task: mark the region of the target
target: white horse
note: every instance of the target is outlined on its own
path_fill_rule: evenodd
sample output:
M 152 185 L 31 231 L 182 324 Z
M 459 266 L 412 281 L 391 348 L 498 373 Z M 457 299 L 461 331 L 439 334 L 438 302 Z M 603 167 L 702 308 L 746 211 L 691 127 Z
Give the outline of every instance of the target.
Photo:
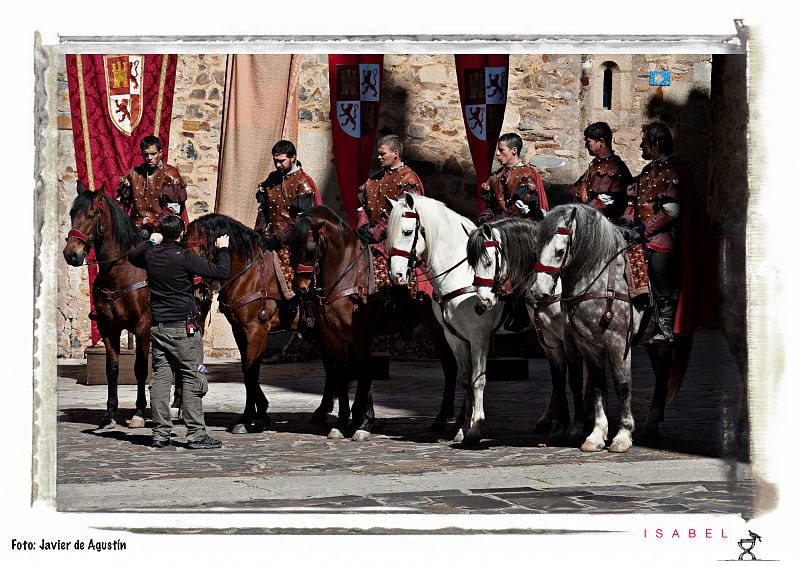
M 538 250 L 539 260 L 533 292 L 536 299 L 553 295 L 557 280 L 562 284 L 562 302 L 567 314 L 564 334 L 570 336 L 587 365 L 593 396 L 594 428 L 581 447 L 582 451 L 595 452 L 604 449 L 608 436 L 608 420 L 605 412 L 606 390 L 605 359 L 608 358 L 620 407 L 619 429 L 609 448 L 609 452 L 627 452 L 632 446 L 634 423 L 631 407 L 631 349 L 635 334 L 643 321 L 644 309 L 631 303 L 624 273 L 624 254 L 627 244 L 620 232 L 598 212 L 584 205 L 563 205 L 552 210 L 542 223 Z
M 473 284 L 474 271 L 466 262 L 467 232 L 476 228 L 473 222 L 434 199 L 406 193 L 403 199 L 390 202 L 391 210 L 387 232 L 387 247 L 390 251 L 389 275 L 394 284 L 408 284 L 410 275 L 420 258 L 425 262 L 434 290 L 434 313 L 445 332 L 445 336 L 457 360 L 458 378 L 465 389 L 465 421 L 453 440 L 465 444 L 477 444 L 481 437 L 481 427 L 485 419 L 483 404 L 483 393 L 486 381 L 486 363 L 491 333 L 510 334 L 500 327 L 504 319 L 502 309 L 484 310 L 478 300 L 477 289 Z
M 557 282 L 553 295 L 535 300 L 529 292 L 535 276 L 536 250 L 540 223 L 526 219 L 512 217 L 488 223 L 470 233 L 467 248 L 467 259 L 475 274 L 474 280 L 480 304 L 489 311 L 495 307 L 500 296 L 515 293 L 524 293 L 529 316 L 548 361 L 552 382 L 552 390 L 547 409 L 535 427 L 534 432 L 550 432 L 549 444 L 559 444 L 565 435 L 575 438 L 584 435 L 583 364 L 573 342 L 563 333 L 565 319 L 560 302 L 561 282 Z M 574 426 L 569 429 L 570 417 L 566 394 L 567 374 L 569 378 L 575 412 Z M 556 424 L 552 425 L 555 416 Z

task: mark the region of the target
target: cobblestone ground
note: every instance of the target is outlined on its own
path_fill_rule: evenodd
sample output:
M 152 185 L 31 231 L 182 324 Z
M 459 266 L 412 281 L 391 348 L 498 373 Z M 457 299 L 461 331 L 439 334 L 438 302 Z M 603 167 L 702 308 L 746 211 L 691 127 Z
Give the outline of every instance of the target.
M 690 366 L 679 397 L 668 407 L 660 438 L 645 445 L 637 442 L 628 454 L 584 454 L 575 446 L 546 447 L 546 437 L 531 434 L 550 393 L 549 374 L 545 359 L 531 359 L 527 381 L 490 381 L 486 386 L 484 438 L 478 447 L 466 448 L 453 444 L 454 424 L 441 433 L 430 430 L 440 402 L 443 380 L 438 362 L 391 361 L 391 378 L 373 383 L 377 420 L 371 440 L 364 443 L 326 439 L 329 428 L 309 424 L 309 418 L 319 402 L 324 381 L 320 362 L 263 365 L 260 382 L 269 400 L 272 424 L 267 432 L 247 436 L 229 433 L 245 401 L 238 361 L 207 361 L 210 390 L 204 401 L 209 432 L 225 443 L 220 450 L 192 451 L 185 448 L 182 423 L 175 423 L 175 448 L 160 452 L 150 448 L 150 429 L 96 430 L 105 407 L 106 387 L 84 385 L 85 366 L 65 361 L 59 365 L 57 466 L 58 508 L 63 511 L 168 510 L 228 509 L 234 511 L 280 512 L 529 513 L 728 513 L 750 516 L 755 488 L 748 465 L 737 460 L 733 433 L 742 387 L 732 358 L 718 329 L 698 332 Z M 644 350 L 634 350 L 634 417 L 640 425 L 646 418 L 654 384 Z M 123 420 L 133 413 L 135 386 L 119 387 Z M 609 396 L 612 436 L 618 412 L 612 387 Z

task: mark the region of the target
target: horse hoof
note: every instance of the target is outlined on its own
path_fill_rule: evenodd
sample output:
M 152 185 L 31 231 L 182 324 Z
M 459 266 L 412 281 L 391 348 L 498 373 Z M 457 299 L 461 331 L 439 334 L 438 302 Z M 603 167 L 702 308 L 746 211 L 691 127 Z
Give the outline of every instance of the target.
M 327 437 L 329 439 L 333 440 L 344 439 L 345 437 L 343 433 L 338 429 L 337 428 L 333 428 L 329 433 Z
M 609 448 L 609 452 L 618 453 L 627 453 L 630 449 L 633 444 L 629 441 L 616 441 L 611 444 Z
M 479 444 L 481 439 L 479 435 L 474 435 L 466 434 L 460 444 L 467 446 L 475 446 Z
M 271 419 L 267 416 L 263 417 L 265 418 L 257 419 L 251 423 L 247 427 L 247 431 L 251 433 L 260 433 L 266 431 L 271 423 Z
M 365 430 L 357 430 L 353 435 L 351 440 L 355 442 L 363 442 L 369 440 L 371 436 L 371 433 Z
M 182 419 L 182 412 L 180 408 L 178 407 L 171 407 L 170 410 L 170 419 L 173 420 L 178 420 Z
M 98 428 L 104 430 L 110 430 L 115 428 L 116 426 L 116 421 L 112 418 L 104 418 L 101 422 Z
M 548 434 L 552 429 L 552 423 L 547 421 L 543 421 L 539 420 L 536 424 L 533 430 L 533 434 L 537 435 L 540 434 Z
M 591 440 L 588 439 L 581 445 L 580 450 L 583 452 L 588 452 L 592 453 L 597 452 L 601 452 L 603 449 L 605 447 Z
M 639 434 L 639 439 L 645 441 L 654 440 L 658 438 L 660 433 L 659 434 L 659 430 L 656 426 L 655 428 L 643 428 Z
M 464 439 L 464 434 L 463 432 L 460 428 L 458 432 L 456 435 L 453 440 L 454 443 L 462 443 Z
M 134 415 L 129 422 L 128 425 L 129 428 L 145 428 L 145 419 L 138 415 Z
M 310 419 L 310 423 L 314 425 L 325 425 L 327 422 L 327 417 L 328 417 L 327 413 L 321 412 L 314 412 Z
M 237 423 L 233 428 L 231 432 L 233 434 L 246 434 L 248 431 L 246 425 L 243 423 Z

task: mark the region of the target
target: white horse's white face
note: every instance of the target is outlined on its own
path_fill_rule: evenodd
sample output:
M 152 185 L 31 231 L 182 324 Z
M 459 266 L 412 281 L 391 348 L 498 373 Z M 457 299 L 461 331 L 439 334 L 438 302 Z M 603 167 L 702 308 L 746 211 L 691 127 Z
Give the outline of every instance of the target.
M 495 229 L 485 225 L 483 229 L 484 241 L 488 251 L 487 258 L 481 258 L 475 267 L 475 284 L 480 305 L 487 309 L 492 309 L 498 301 L 498 296 L 495 290 L 495 284 L 505 278 L 506 272 L 506 267 L 501 250 L 502 243 L 500 239 L 500 233 Z M 490 280 L 492 284 L 487 284 Z
M 547 243 L 542 249 L 537 266 L 537 272 L 532 292 L 536 300 L 559 293 L 561 286 L 560 278 L 562 269 L 568 259 L 567 257 L 571 243 L 571 234 L 572 226 L 568 228 L 561 228 Z
M 397 285 L 408 285 L 410 276 L 409 262 L 423 255 L 427 248 L 423 229 L 413 207 L 408 207 L 404 201 L 395 205 L 401 209 L 394 214 L 399 213 L 400 228 L 392 242 L 392 250 L 389 268 L 389 276 L 392 282 Z M 416 257 L 410 257 L 398 254 L 397 250 L 408 254 L 412 254 L 412 248 Z

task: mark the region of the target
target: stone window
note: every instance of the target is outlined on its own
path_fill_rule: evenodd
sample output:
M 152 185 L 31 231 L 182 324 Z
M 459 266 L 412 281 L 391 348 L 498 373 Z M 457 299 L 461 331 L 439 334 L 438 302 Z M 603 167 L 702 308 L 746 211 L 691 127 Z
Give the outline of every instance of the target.
M 602 73 L 602 108 L 609 110 L 620 110 L 620 70 L 618 65 L 612 61 L 606 61 L 601 65 Z

